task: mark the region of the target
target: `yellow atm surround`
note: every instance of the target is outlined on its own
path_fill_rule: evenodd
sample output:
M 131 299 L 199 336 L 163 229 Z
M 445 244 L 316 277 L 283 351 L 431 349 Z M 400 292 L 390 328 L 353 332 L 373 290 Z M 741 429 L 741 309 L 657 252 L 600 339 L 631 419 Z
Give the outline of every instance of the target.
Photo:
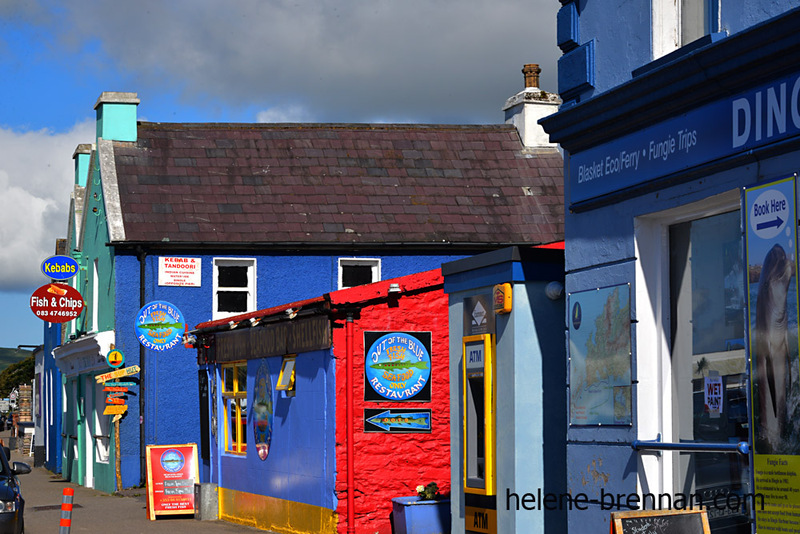
M 495 430 L 495 414 L 496 408 L 495 347 L 494 334 L 482 334 L 462 337 L 463 371 L 462 381 L 463 389 L 463 484 L 465 493 L 492 496 L 496 495 Z

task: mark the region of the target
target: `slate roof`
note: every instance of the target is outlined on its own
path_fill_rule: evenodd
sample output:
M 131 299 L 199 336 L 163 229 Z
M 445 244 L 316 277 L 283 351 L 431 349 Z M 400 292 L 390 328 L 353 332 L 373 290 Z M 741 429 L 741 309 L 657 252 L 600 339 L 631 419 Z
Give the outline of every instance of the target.
M 125 242 L 185 244 L 198 243 L 233 246 L 237 244 L 292 245 L 300 247 L 368 247 L 386 243 L 411 246 L 540 244 L 563 240 L 563 161 L 557 150 L 525 150 L 514 126 L 306 124 L 177 124 L 139 122 L 137 142 L 114 142 L 114 159 Z

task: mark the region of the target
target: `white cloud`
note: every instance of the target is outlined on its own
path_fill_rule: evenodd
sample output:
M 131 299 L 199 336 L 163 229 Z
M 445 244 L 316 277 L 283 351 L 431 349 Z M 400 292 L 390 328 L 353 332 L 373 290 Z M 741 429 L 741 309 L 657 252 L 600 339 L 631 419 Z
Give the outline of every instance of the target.
M 311 122 L 315 122 L 315 119 L 309 111 L 303 107 L 298 105 L 291 105 L 285 108 L 274 107 L 269 109 L 258 112 L 256 116 L 256 122 L 263 123 L 288 123 Z
M 14 290 L 47 282 L 40 270 L 40 264 L 46 258 L 54 254 L 56 238 L 66 238 L 69 198 L 74 182 L 74 169 L 72 156 L 78 144 L 92 142 L 95 134 L 93 121 L 86 121 L 75 125 L 70 131 L 55 134 L 47 130 L 20 132 L 0 128 L 0 145 L 3 155 L 0 159 L 0 218 L 0 290 Z

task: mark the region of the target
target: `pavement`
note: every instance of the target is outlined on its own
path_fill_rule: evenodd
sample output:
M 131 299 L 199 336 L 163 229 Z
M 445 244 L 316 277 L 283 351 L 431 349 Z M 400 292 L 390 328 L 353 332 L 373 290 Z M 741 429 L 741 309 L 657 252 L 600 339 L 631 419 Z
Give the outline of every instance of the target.
M 25 528 L 26 534 L 55 533 L 59 527 L 61 515 L 61 506 L 64 488 L 71 487 L 74 491 L 70 533 L 107 533 L 117 531 L 127 534 L 150 533 L 187 534 L 222 533 L 247 533 L 266 532 L 257 529 L 223 521 L 199 520 L 192 515 L 180 516 L 158 516 L 155 521 L 149 520 L 146 513 L 146 503 L 147 493 L 145 488 L 128 489 L 118 493 L 110 494 L 87 488 L 70 482 L 42 467 L 33 467 L 31 473 L 18 476 L 25 504 L 24 510 Z M 24 462 L 32 467 L 33 458 L 12 449 L 11 462 Z M 10 431 L 1 431 L 0 437 L 8 446 Z

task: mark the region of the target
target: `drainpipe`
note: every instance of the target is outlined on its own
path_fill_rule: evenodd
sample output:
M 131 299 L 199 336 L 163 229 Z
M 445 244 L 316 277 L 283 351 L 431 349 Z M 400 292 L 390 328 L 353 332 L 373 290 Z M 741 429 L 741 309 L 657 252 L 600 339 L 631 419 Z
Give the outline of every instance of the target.
M 145 349 L 143 345 L 137 341 L 139 348 L 140 379 L 138 396 L 140 417 L 139 424 L 140 484 L 143 487 L 146 483 L 146 474 L 147 470 L 146 465 L 145 430 L 144 422 L 145 404 Z M 145 260 L 148 253 L 141 247 L 137 247 L 137 256 L 139 263 L 139 308 L 145 307 L 145 281 L 146 277 Z
M 346 323 L 346 355 L 345 359 L 346 371 L 346 434 L 347 444 L 346 448 L 347 462 L 347 534 L 355 534 L 354 515 L 354 442 L 354 430 L 353 411 L 354 396 L 353 392 L 354 388 L 353 375 L 353 351 L 354 345 L 353 340 L 354 334 L 353 313 L 348 311 Z

